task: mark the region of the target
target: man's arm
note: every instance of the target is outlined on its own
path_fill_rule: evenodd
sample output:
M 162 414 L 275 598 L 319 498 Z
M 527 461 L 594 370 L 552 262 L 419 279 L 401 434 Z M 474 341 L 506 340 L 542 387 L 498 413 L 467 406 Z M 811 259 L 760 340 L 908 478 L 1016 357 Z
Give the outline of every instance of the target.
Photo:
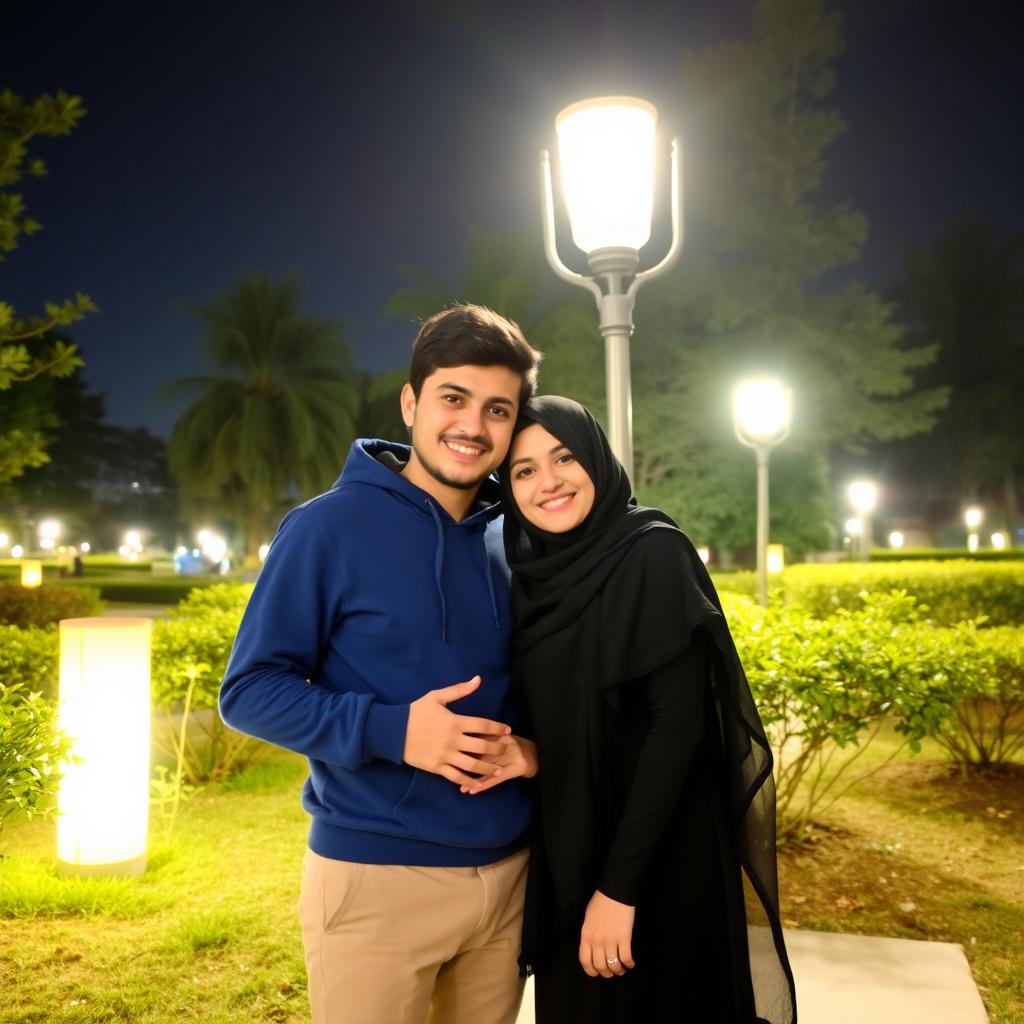
M 503 724 L 452 714 L 444 705 L 470 693 L 479 683 L 464 683 L 429 692 L 411 704 L 384 705 L 372 694 L 338 692 L 306 681 L 315 675 L 321 653 L 343 614 L 341 572 L 314 519 L 299 508 L 287 515 L 272 545 L 239 628 L 220 693 L 220 711 L 225 722 L 234 729 L 318 760 L 354 768 L 372 758 L 381 758 L 441 774 L 458 784 L 475 780 L 464 772 L 489 775 L 495 767 L 472 756 L 498 753 L 502 748 L 497 738 L 510 731 Z

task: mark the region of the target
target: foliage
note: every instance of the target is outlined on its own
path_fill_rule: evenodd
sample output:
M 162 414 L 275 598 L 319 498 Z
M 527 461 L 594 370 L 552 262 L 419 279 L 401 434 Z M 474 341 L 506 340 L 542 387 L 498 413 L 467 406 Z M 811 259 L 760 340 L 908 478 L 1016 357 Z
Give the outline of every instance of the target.
M 907 548 L 897 549 L 875 548 L 870 553 L 870 561 L 875 562 L 938 561 L 961 560 L 988 562 L 1024 561 L 1024 549 L 1018 548 L 995 549 L 987 548 L 972 552 L 965 548 Z
M 859 771 L 858 760 L 883 727 L 891 722 L 913 751 L 919 750 L 922 737 L 940 735 L 946 728 L 958 697 L 941 671 L 942 650 L 930 641 L 935 630 L 919 623 L 914 600 L 906 595 L 864 595 L 860 609 L 842 609 L 826 619 L 816 618 L 794 605 L 762 610 L 747 599 L 734 598 L 728 602 L 733 634 L 774 752 L 780 836 L 783 842 L 804 839 L 811 823 L 856 784 L 889 762 L 874 765 L 868 772 Z
M 1024 234 L 997 236 L 988 224 L 963 223 L 944 232 L 927 246 L 913 250 L 907 258 L 904 278 L 895 293 L 916 344 L 933 346 L 939 355 L 926 375 L 932 383 L 953 384 L 952 397 L 930 437 L 905 446 L 900 460 L 910 477 L 926 466 L 931 480 L 939 475 L 950 492 L 969 500 L 983 500 L 989 509 L 1002 504 L 1011 537 L 1015 534 L 1024 475 L 1024 452 L 1019 440 L 1024 434 L 1024 406 L 1019 398 L 1024 387 Z M 938 449 L 946 455 L 939 461 L 927 457 Z
M 27 692 L 39 691 L 49 698 L 55 698 L 57 691 L 58 659 L 58 641 L 56 631 L 33 626 L 21 627 L 10 625 L 0 625 L 0 683 L 10 686 L 19 686 Z
M 950 678 L 950 686 L 959 696 L 953 729 L 935 736 L 941 746 L 961 765 L 987 769 L 1008 765 L 1016 753 L 1024 748 L 1024 632 L 1021 628 L 1003 627 L 980 630 L 976 621 L 962 623 L 943 632 L 939 642 L 946 653 L 943 670 Z
M 84 617 L 99 614 L 102 608 L 99 591 L 92 587 L 45 586 L 34 588 L 26 588 L 17 583 L 0 583 L 0 624 L 19 626 L 45 626 L 52 625 L 65 618 Z
M 217 709 L 218 692 L 238 626 L 253 586 L 242 584 L 221 584 L 192 592 L 167 618 L 154 622 L 153 643 L 152 700 L 160 716 L 154 730 L 154 746 L 175 760 L 177 786 L 221 779 L 261 760 L 271 750 L 267 745 L 237 732 L 224 725 Z
M 257 549 L 268 537 L 271 517 L 276 519 L 284 494 L 293 486 L 305 498 L 327 488 L 336 477 L 339 458 L 355 435 L 356 393 L 348 346 L 340 325 L 301 314 L 301 288 L 294 278 L 275 284 L 262 274 L 243 277 L 231 292 L 195 310 L 206 327 L 205 346 L 214 374 L 181 378 L 164 389 L 165 396 L 197 395 L 173 428 L 168 452 L 171 469 L 188 498 L 213 499 L 246 527 L 246 561 L 255 566 Z
M 823 618 L 841 608 L 854 609 L 861 607 L 863 593 L 901 591 L 913 596 L 935 624 L 950 625 L 984 616 L 987 625 L 1024 624 L 1024 566 L 1013 562 L 981 563 L 966 561 L 887 563 L 840 563 L 833 565 L 798 564 L 786 567 L 780 577 L 772 577 L 772 597 L 797 605 L 816 617 Z M 756 579 L 753 573 L 739 573 L 715 578 L 721 589 L 749 595 L 755 593 Z
M 18 814 L 28 817 L 51 814 L 60 775 L 60 763 L 70 750 L 70 742 L 58 729 L 56 704 L 38 692 L 28 691 L 19 684 L 8 685 L 0 682 L 0 831 L 8 817 Z
M 17 247 L 20 237 L 35 234 L 42 226 L 27 214 L 22 193 L 14 189 L 23 178 L 41 178 L 47 174 L 46 162 L 29 153 L 28 144 L 37 137 L 48 138 L 68 135 L 85 113 L 80 98 L 61 92 L 27 101 L 8 89 L 0 91 L 0 262 Z M 50 332 L 75 322 L 96 309 L 89 297 L 80 293 L 70 300 L 45 304 L 43 314 L 19 320 L 13 307 L 0 296 L 0 391 L 9 391 L 14 385 L 45 376 L 66 377 L 83 364 L 74 345 Z M 43 464 L 46 460 L 45 423 L 38 421 L 17 426 L 5 424 L 0 436 L 0 484 L 18 476 L 24 468 Z

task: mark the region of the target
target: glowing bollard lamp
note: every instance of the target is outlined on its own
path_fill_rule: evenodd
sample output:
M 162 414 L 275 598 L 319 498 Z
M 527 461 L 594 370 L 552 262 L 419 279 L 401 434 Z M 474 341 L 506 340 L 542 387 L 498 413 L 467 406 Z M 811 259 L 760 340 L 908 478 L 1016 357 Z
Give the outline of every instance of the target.
M 20 566 L 21 571 L 20 576 L 21 585 L 26 588 L 33 588 L 40 587 L 42 583 L 42 560 L 37 560 L 29 559 L 21 561 Z
M 595 296 L 605 348 L 608 435 L 611 446 L 632 480 L 633 466 L 630 348 L 635 300 L 639 287 L 668 270 L 677 260 L 682 247 L 681 196 L 682 189 L 681 140 L 672 141 L 672 242 L 666 255 L 657 265 L 638 273 L 639 251 L 650 238 L 654 187 L 656 109 L 646 101 L 630 97 L 606 97 L 578 102 L 562 110 L 556 117 L 562 184 L 574 242 L 586 255 L 593 278 L 571 271 L 557 253 L 550 161 L 547 150 L 541 152 L 541 181 L 545 254 L 556 275 L 571 283 L 589 290 Z
M 65 619 L 60 622 L 60 727 L 74 742 L 59 789 L 57 833 L 58 865 L 61 874 L 135 876 L 145 872 L 148 817 L 150 742 L 150 677 L 151 619 L 126 617 Z

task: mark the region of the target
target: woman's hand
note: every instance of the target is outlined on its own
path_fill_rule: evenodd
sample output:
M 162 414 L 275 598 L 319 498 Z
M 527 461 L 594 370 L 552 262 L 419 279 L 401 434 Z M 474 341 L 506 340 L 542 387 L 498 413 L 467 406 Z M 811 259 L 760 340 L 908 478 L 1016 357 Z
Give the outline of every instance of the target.
M 503 748 L 500 754 L 492 755 L 477 755 L 481 759 L 497 766 L 497 770 L 490 777 L 478 779 L 474 784 L 460 786 L 460 792 L 474 795 L 517 777 L 531 778 L 537 775 L 539 769 L 536 744 L 530 740 L 513 735 L 504 737 L 499 741 Z
M 625 970 L 635 966 L 631 949 L 631 940 L 635 914 L 635 907 L 613 900 L 596 890 L 588 905 L 581 931 L 579 959 L 585 973 L 591 977 L 601 976 L 607 978 L 625 974 Z

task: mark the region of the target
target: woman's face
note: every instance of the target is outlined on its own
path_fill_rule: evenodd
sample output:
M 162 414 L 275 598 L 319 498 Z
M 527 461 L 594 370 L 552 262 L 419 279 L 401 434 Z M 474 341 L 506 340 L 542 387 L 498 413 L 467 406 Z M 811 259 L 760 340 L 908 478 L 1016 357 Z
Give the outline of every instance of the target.
M 513 497 L 522 513 L 531 524 L 551 533 L 567 532 L 582 523 L 594 506 L 595 490 L 592 480 L 568 448 L 539 424 L 533 424 L 516 435 L 511 447 L 510 470 Z

